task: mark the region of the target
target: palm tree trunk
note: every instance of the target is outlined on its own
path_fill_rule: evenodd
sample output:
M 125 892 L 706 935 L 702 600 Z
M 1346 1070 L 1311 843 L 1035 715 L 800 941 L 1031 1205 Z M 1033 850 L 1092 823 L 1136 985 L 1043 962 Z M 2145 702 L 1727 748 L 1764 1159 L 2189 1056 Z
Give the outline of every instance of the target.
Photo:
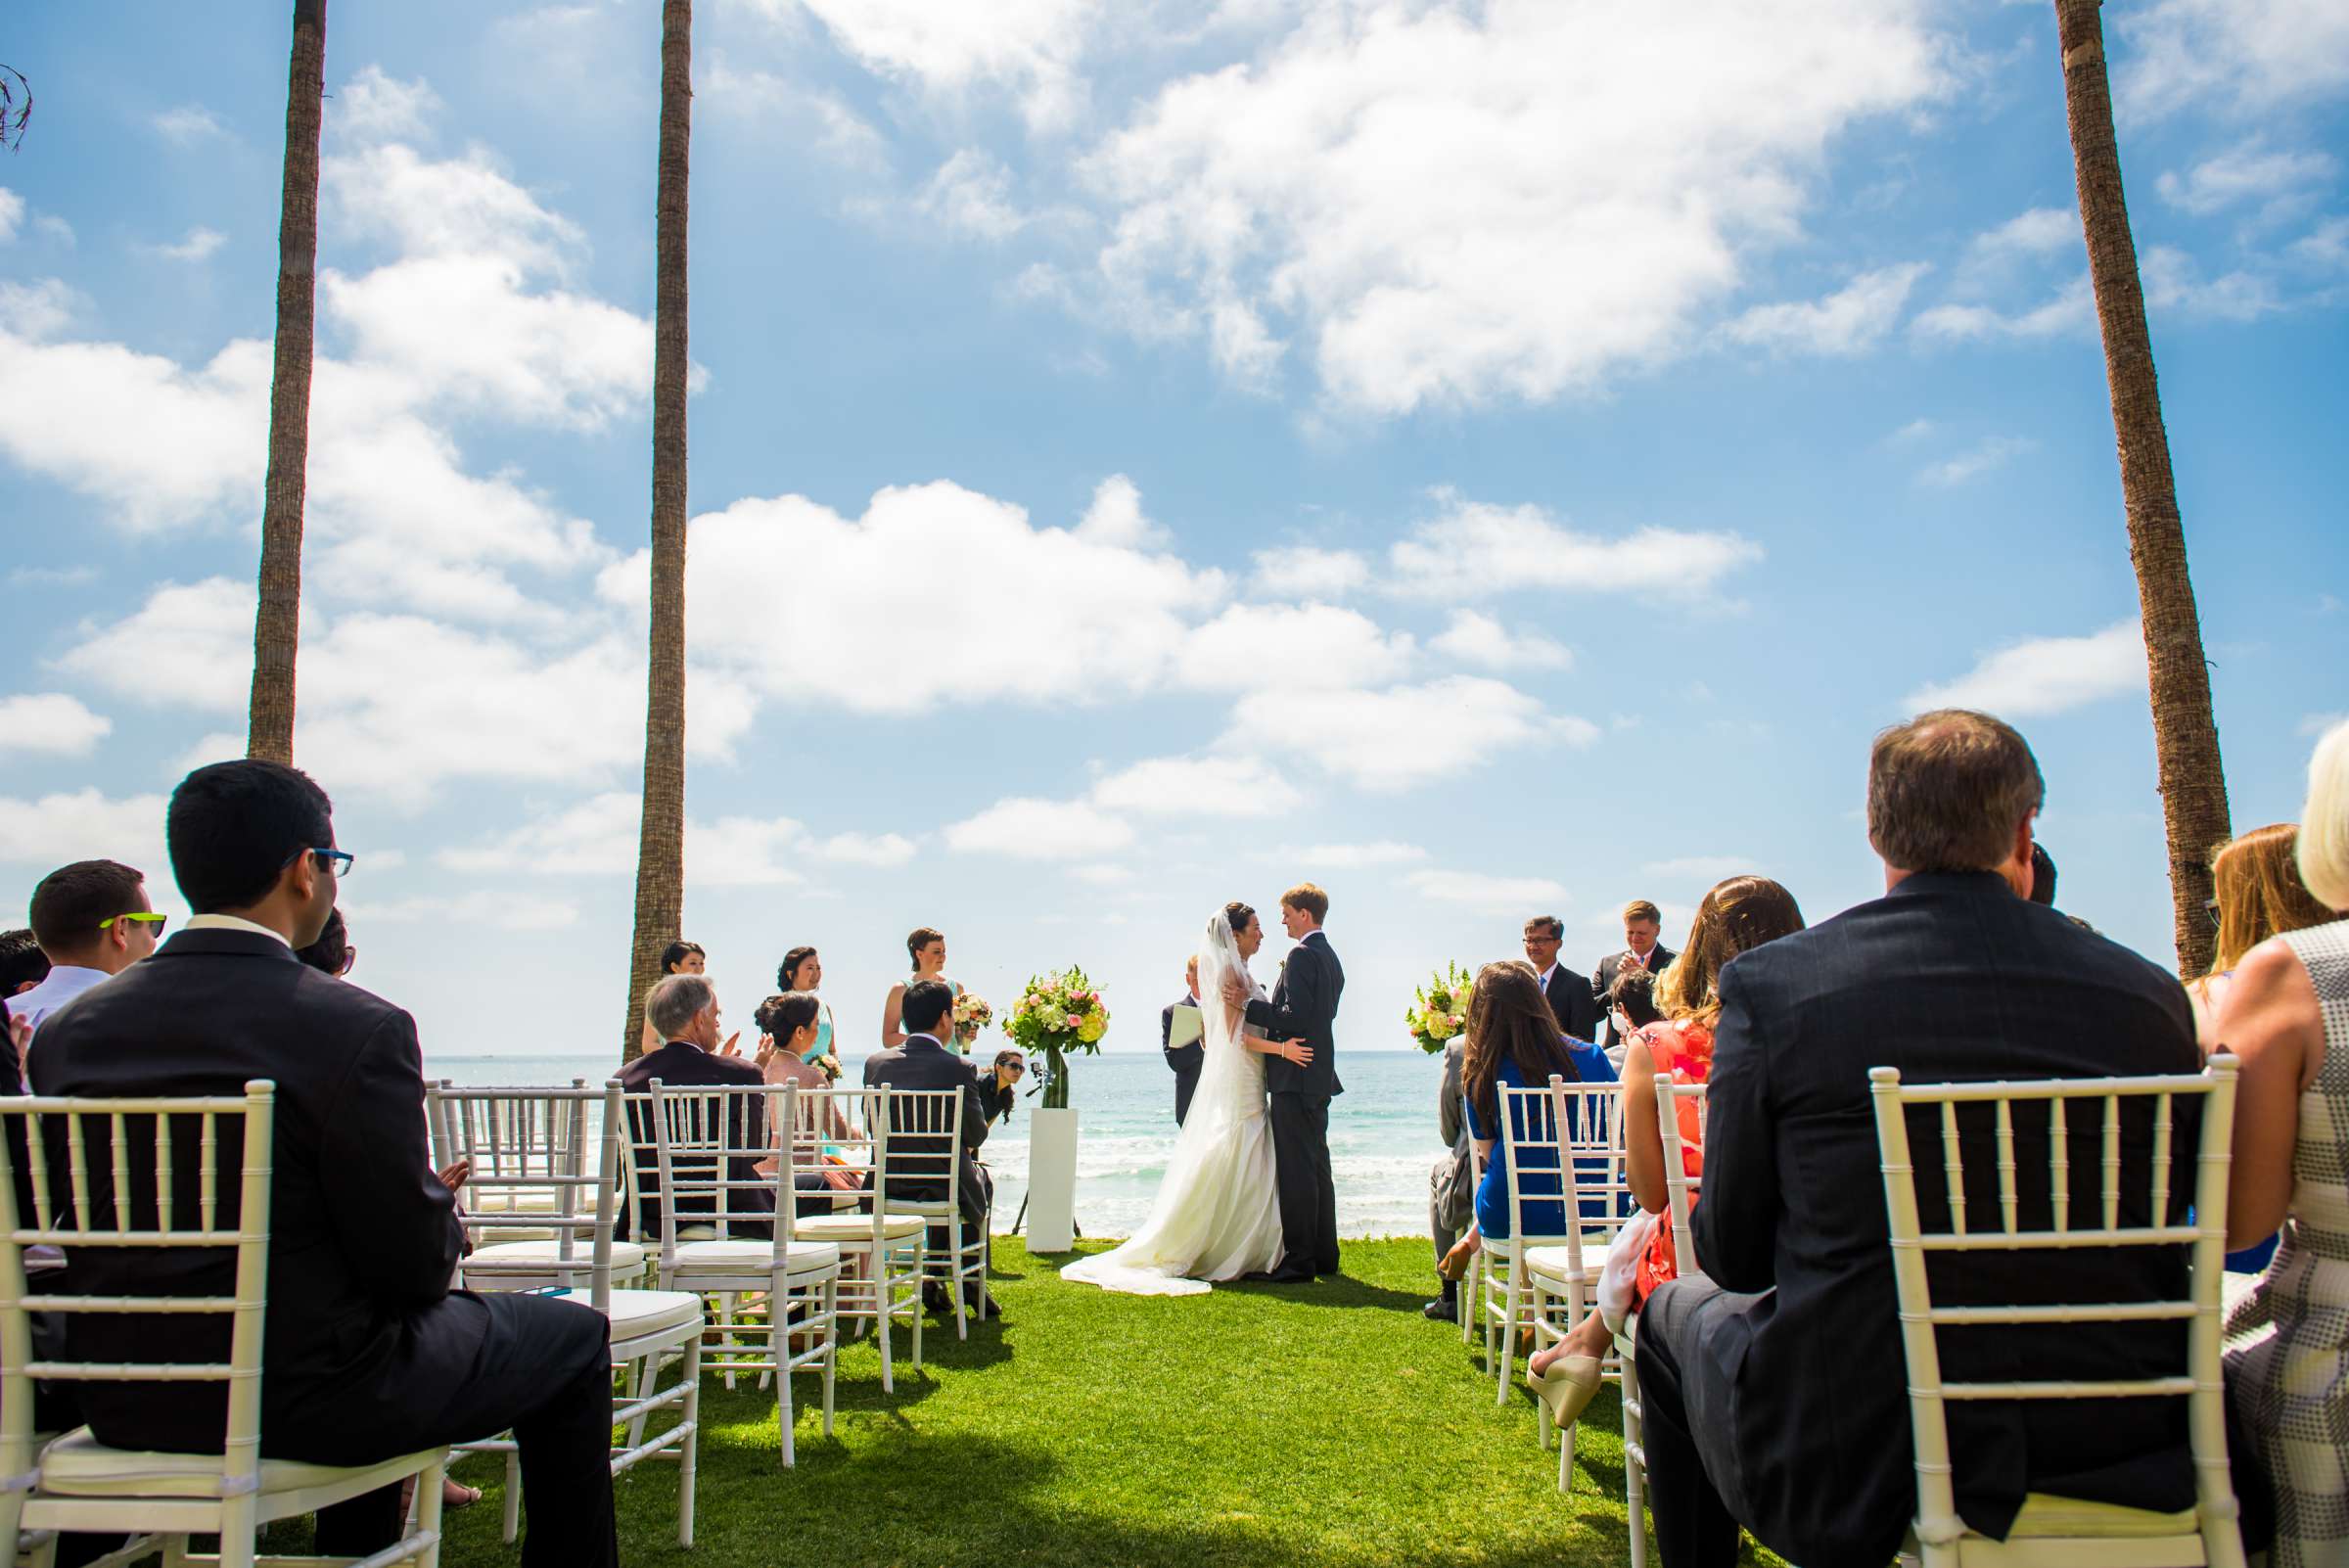
M 2213 890 L 2208 855 L 2230 836 L 2230 814 L 2208 678 L 2119 162 L 2097 0 L 2055 0 L 2069 128 L 2075 159 L 2078 198 L 2106 363 L 2132 562 L 2137 576 L 2173 892 L 2176 947 L 2182 975 L 2198 976 L 2210 967 L 2214 936 L 2204 910 Z
M 275 347 L 249 720 L 249 757 L 292 762 L 309 407 L 314 346 L 314 307 L 326 0 L 296 0 L 284 153 Z
M 679 934 L 683 890 L 685 675 L 684 579 L 687 514 L 687 426 L 688 318 L 687 247 L 692 0 L 665 0 L 657 189 L 657 283 L 654 381 L 648 700 L 642 811 L 627 1018 L 623 1031 L 623 1061 L 640 1053 L 643 998 L 658 977 L 661 952 Z

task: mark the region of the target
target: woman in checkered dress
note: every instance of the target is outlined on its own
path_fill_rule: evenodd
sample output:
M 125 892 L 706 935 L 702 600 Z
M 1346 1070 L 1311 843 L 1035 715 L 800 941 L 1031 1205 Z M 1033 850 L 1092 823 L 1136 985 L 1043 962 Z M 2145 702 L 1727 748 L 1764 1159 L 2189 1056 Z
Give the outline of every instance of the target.
M 2349 1562 L 2349 921 L 2337 920 L 2264 942 L 2243 961 L 2220 1018 L 2220 1040 L 2241 1059 L 2229 1210 L 2230 1241 L 2240 1246 L 2282 1225 L 2282 1243 L 2267 1273 L 2229 1322 L 2230 1339 L 2273 1326 L 2273 1332 L 2230 1353 L 2226 1369 L 2235 1415 L 2255 1447 L 2275 1499 L 2274 1568 L 2336 1568 Z M 2318 744 L 2298 853 L 2302 881 L 2328 909 L 2349 911 L 2349 723 L 2343 723 Z

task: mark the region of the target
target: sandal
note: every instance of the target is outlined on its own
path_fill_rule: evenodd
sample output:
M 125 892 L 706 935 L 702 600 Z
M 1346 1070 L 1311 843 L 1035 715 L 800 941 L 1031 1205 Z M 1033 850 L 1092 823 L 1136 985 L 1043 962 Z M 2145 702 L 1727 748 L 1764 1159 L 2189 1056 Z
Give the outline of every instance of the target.
M 1601 1363 L 1598 1358 L 1581 1355 L 1568 1355 L 1552 1364 L 1544 1374 L 1536 1374 L 1529 1368 L 1525 1379 L 1529 1387 L 1548 1408 L 1554 1426 L 1563 1427 L 1572 1426 L 1594 1397 L 1601 1384 Z

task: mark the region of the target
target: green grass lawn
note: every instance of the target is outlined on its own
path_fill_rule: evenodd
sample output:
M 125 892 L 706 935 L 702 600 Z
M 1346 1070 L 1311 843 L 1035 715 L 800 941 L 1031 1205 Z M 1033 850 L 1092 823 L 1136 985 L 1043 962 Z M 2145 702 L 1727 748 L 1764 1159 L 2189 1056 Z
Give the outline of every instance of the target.
M 920 1376 L 898 1363 L 898 1393 L 884 1396 L 869 1339 L 842 1352 L 835 1437 L 821 1437 L 815 1378 L 799 1379 L 798 1468 L 779 1467 L 773 1395 L 706 1380 L 696 1547 L 683 1552 L 674 1544 L 675 1466 L 648 1462 L 618 1484 L 622 1558 L 629 1564 L 768 1565 L 1129 1564 L 1185 1568 L 1375 1564 L 1598 1565 L 1628 1560 L 1618 1404 L 1606 1391 L 1582 1422 L 1572 1498 L 1555 1492 L 1555 1455 L 1536 1449 L 1534 1404 L 1520 1386 L 1503 1407 L 1455 1329 L 1419 1315 L 1434 1277 L 1425 1240 L 1347 1243 L 1344 1277 L 1309 1286 L 1236 1285 L 1192 1298 L 1135 1298 L 1059 1281 L 1060 1257 L 1031 1258 L 1016 1238 L 1000 1239 L 993 1289 L 1008 1322 L 974 1325 L 967 1343 L 933 1319 Z M 487 1492 L 480 1505 L 449 1516 L 450 1563 L 512 1561 L 497 1534 L 501 1465 L 476 1458 L 455 1473 Z

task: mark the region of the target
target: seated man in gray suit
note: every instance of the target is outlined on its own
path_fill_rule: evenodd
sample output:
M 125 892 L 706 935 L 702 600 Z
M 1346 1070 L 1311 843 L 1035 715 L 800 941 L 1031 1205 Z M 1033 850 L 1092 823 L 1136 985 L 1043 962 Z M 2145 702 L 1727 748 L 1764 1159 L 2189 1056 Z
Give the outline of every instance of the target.
M 944 1043 L 951 1029 L 952 989 L 943 981 L 925 978 L 906 985 L 901 1001 L 901 1023 L 909 1035 L 902 1044 L 867 1057 L 862 1080 L 868 1087 L 885 1085 L 898 1090 L 964 1089 L 958 1182 L 958 1206 L 964 1226 L 984 1232 L 991 1200 L 991 1176 L 974 1158 L 987 1136 L 990 1125 L 973 1066 Z M 894 1127 L 889 1155 L 891 1192 L 908 1201 L 936 1201 L 944 1197 L 947 1151 L 933 1147 L 936 1137 L 896 1136 Z M 966 1306 L 976 1310 L 984 1298 L 989 1316 L 1000 1316 L 992 1301 L 974 1286 L 966 1294 Z M 950 1245 L 944 1225 L 933 1227 L 929 1246 L 942 1253 Z M 943 1289 L 925 1287 L 925 1299 L 935 1308 L 945 1302 Z

